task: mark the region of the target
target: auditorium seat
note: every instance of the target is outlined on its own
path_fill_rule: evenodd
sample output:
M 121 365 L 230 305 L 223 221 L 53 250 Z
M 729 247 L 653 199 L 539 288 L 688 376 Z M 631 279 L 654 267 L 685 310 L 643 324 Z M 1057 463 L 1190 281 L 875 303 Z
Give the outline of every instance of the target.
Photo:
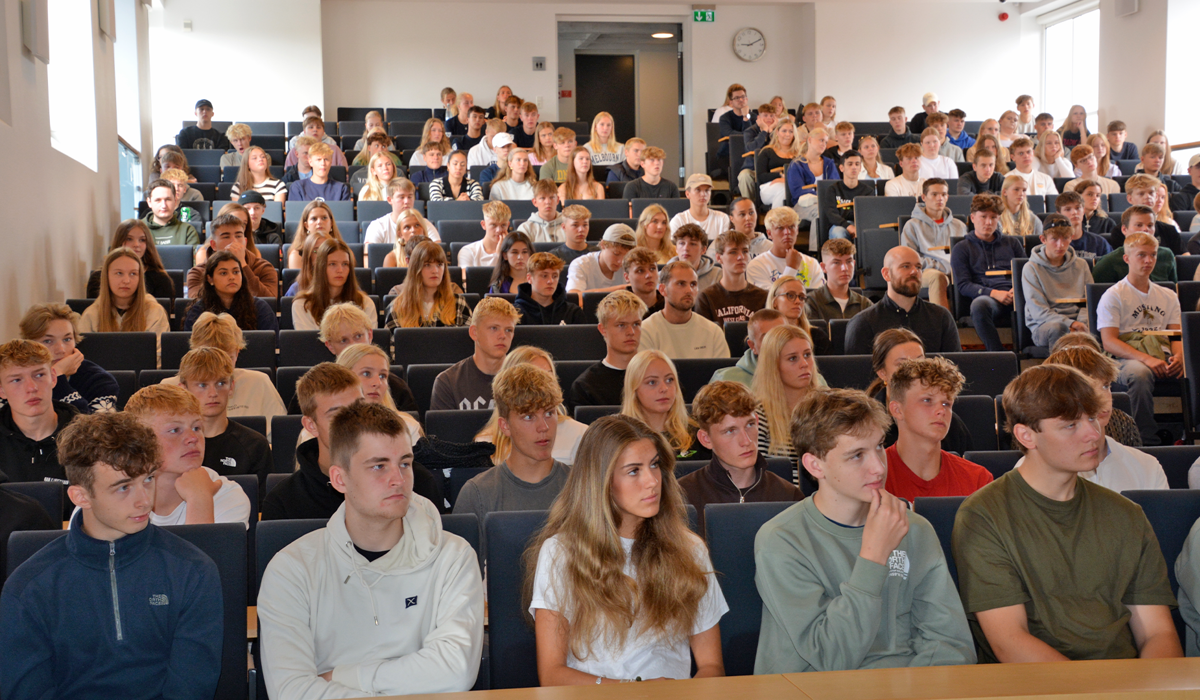
M 286 475 L 296 472 L 295 463 L 295 450 L 298 438 L 303 428 L 301 424 L 301 416 L 289 415 L 271 417 L 271 440 L 273 464 L 272 471 L 277 474 Z M 267 492 L 270 493 L 271 485 L 269 480 Z
M 243 331 L 247 346 L 239 352 L 236 364 L 239 367 L 276 367 L 276 336 L 274 331 L 267 330 Z M 178 369 L 183 356 L 190 350 L 191 331 L 182 331 L 162 334 L 162 369 Z
M 484 522 L 487 546 L 488 575 L 486 579 L 489 620 L 489 644 L 490 680 L 492 689 L 535 687 L 539 686 L 536 661 L 536 641 L 522 598 L 522 583 L 524 576 L 523 553 L 535 534 L 545 524 L 546 512 L 542 511 L 490 512 Z
M 1200 491 L 1178 490 L 1138 490 L 1121 492 L 1124 496 L 1141 506 L 1154 531 L 1165 562 L 1172 591 L 1177 596 L 1179 586 L 1175 566 L 1186 539 L 1200 515 Z M 1172 614 L 1181 643 L 1185 644 L 1186 626 L 1177 608 L 1172 608 Z
M 66 502 L 66 486 L 60 482 L 52 481 L 40 481 L 38 482 L 8 482 L 0 484 L 0 488 L 28 497 L 38 502 L 46 511 L 52 522 L 57 523 L 70 512 L 65 510 Z
M 629 200 L 619 199 L 591 200 L 567 200 L 562 203 L 562 208 L 573 205 L 579 205 L 585 207 L 591 214 L 593 218 L 606 219 L 627 219 L 631 217 Z
M 957 567 L 952 552 L 952 534 L 957 512 L 965 498 L 960 496 L 954 497 L 920 497 L 915 499 L 913 508 L 914 512 L 928 520 L 933 527 L 942 547 L 948 569 L 956 588 L 958 587 Z
M 435 436 L 442 440 L 457 443 L 468 443 L 474 441 L 474 437 L 483 426 L 488 422 L 493 412 L 490 408 L 478 410 L 432 410 L 426 411 L 424 417 L 425 430 L 428 435 Z
M 1018 450 L 1002 449 L 1004 450 L 974 451 L 964 453 L 963 458 L 987 468 L 992 474 L 994 478 L 998 478 L 1013 469 L 1023 454 Z
M 137 370 L 157 367 L 157 346 L 156 337 L 153 332 L 112 332 L 106 333 L 94 332 L 86 335 L 77 345 L 85 357 L 107 370 Z

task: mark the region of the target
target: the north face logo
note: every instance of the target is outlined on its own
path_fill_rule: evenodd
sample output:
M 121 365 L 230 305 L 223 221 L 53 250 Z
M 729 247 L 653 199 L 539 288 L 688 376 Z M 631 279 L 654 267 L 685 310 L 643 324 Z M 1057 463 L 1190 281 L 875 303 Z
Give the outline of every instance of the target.
M 226 456 L 221 458 L 220 461 L 223 466 L 231 468 L 236 468 L 238 462 L 234 458 Z
M 149 604 L 152 606 L 165 606 L 169 604 L 168 596 L 165 594 L 154 594 L 149 597 Z
M 906 551 L 894 550 L 888 558 L 889 576 L 897 576 L 901 577 L 907 581 L 910 565 Z
M 413 596 L 405 598 L 405 608 L 407 609 L 417 605 L 418 596 Z

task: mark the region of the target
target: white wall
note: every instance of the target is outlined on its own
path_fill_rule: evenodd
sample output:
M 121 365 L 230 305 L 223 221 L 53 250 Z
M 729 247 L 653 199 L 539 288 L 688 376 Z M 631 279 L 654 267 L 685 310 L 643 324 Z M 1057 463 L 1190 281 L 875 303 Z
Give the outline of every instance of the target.
M 1035 35 L 1026 42 L 1016 4 L 1002 7 L 1012 16 L 1006 23 L 997 20 L 1002 6 L 997 3 L 817 2 L 816 7 L 816 93 L 834 95 L 838 100 L 838 118 L 863 121 L 887 121 L 887 110 L 896 105 L 905 107 L 910 117 L 921 109 L 921 98 L 927 91 L 938 93 L 943 111 L 961 107 L 973 121 L 999 116 L 1004 110 L 1012 109 L 1019 93 L 1039 94 L 1040 45 Z
M 299 121 L 303 107 L 315 103 L 331 114 L 333 103 L 325 104 L 323 85 L 323 56 L 320 0 L 168 0 L 162 9 L 150 12 L 150 78 L 153 95 L 154 145 L 172 143 L 184 120 L 194 120 L 194 105 L 200 98 L 209 99 L 214 105 L 214 121 Z M 352 38 L 362 30 L 362 24 L 354 30 L 332 36 L 350 37 L 344 42 L 356 56 L 363 48 Z M 185 19 L 194 23 L 191 33 L 183 30 Z M 146 153 L 144 163 L 154 156 Z
M 1174 143 L 1200 141 L 1200 92 L 1192 88 L 1195 78 L 1194 56 L 1195 52 L 1195 28 L 1200 26 L 1200 3 L 1195 0 L 1168 0 L 1167 56 L 1172 57 L 1166 65 L 1166 84 L 1173 87 L 1166 95 L 1165 131 Z
M 0 169 L 0 188 L 4 193 L 5 253 L 0 259 L 0 331 L 4 338 L 15 337 L 22 312 L 32 303 L 83 296 L 87 274 L 99 261 L 101 251 L 119 215 L 119 197 L 113 44 L 98 32 L 93 15 L 95 107 L 98 143 L 97 173 L 51 148 L 45 65 L 24 51 L 20 34 L 19 3 L 6 1 L 2 7 L 5 51 L 1 68 L 7 75 L 12 107 L 10 122 L 0 122 L 0 149 L 9 163 L 20 165 Z M 94 3 L 84 3 L 83 8 L 94 7 Z
M 1127 123 L 1129 139 L 1141 145 L 1149 133 L 1162 127 L 1165 118 L 1167 81 L 1167 3 L 1162 0 L 1140 3 L 1140 11 L 1127 17 L 1116 17 L 1114 0 L 1101 0 L 1100 43 L 1101 49 L 1100 60 L 1099 113 L 1101 125 L 1117 118 Z M 1189 90 L 1190 80 L 1179 87 Z M 1187 57 L 1194 52 L 1189 45 Z

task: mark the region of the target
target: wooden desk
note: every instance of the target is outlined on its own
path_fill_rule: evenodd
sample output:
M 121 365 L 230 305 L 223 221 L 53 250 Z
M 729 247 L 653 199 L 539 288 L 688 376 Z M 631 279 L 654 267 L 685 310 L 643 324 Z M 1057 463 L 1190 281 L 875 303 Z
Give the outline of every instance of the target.
M 1200 658 L 1188 659 L 1110 660 L 1028 664 L 995 664 L 796 674 L 785 674 L 786 678 L 812 700 L 889 700 L 905 698 L 924 698 L 929 699 L 1067 695 L 1094 696 L 1098 693 L 1120 694 L 1153 691 L 1191 691 L 1180 695 L 1200 696 Z
M 772 675 L 713 678 L 635 683 L 496 690 L 420 695 L 392 696 L 392 700 L 734 700 L 808 700 L 807 696 L 786 680 L 783 675 Z

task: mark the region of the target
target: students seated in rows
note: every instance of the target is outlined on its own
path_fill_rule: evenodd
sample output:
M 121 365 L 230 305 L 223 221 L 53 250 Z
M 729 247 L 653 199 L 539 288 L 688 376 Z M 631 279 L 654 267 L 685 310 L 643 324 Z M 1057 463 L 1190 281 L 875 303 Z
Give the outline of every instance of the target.
M 327 488 L 343 501 L 324 528 L 304 536 L 279 552 L 267 566 L 260 594 L 264 679 L 272 696 L 315 691 L 322 697 L 360 694 L 463 691 L 473 686 L 482 650 L 484 607 L 482 581 L 474 551 L 462 538 L 442 530 L 437 506 L 413 491 L 413 446 L 401 420 L 388 408 L 356 400 L 328 419 L 330 464 Z M 335 598 L 318 593 L 346 578 L 372 577 L 375 584 L 358 586 Z M 399 596 L 411 601 L 403 606 L 382 604 Z
M 801 400 L 787 438 L 818 485 L 817 493 L 765 523 L 755 541 L 756 584 L 765 604 L 754 673 L 848 670 L 891 667 L 972 664 L 976 661 L 970 630 L 935 531 L 923 517 L 910 512 L 903 500 L 883 489 L 889 471 L 881 440 L 890 419 L 881 406 L 858 390 L 818 390 Z
M 531 166 L 529 151 L 519 148 L 511 148 L 504 162 L 500 164 L 497 174 L 491 181 L 489 200 L 519 200 L 532 199 L 534 195 L 534 185 L 537 181 L 537 177 Z
M 766 289 L 778 278 L 784 276 L 794 276 L 799 278 L 806 288 L 820 286 L 825 280 L 818 261 L 794 248 L 799 226 L 800 216 L 793 208 L 781 207 L 770 210 L 764 218 L 764 226 L 772 243 L 771 248 L 753 259 L 747 267 L 747 277 L 750 283 L 760 288 Z
M 437 375 L 433 386 L 430 405 L 431 410 L 479 410 L 493 407 L 491 383 L 511 345 L 515 327 L 520 319 L 519 312 L 503 297 L 485 297 L 475 307 L 470 317 L 469 334 L 474 343 L 474 353 Z
M 703 291 L 721 279 L 722 272 L 715 264 L 714 259 L 705 253 L 708 241 L 706 232 L 696 224 L 688 224 L 680 227 L 673 232 L 671 238 L 674 243 L 675 255 L 666 264 L 677 261 L 685 262 L 692 266 L 697 275 L 698 290 Z
M 688 531 L 682 512 L 683 495 L 673 474 L 673 457 L 663 438 L 643 422 L 623 416 L 607 416 L 595 422 L 582 441 L 579 454 L 566 485 L 550 512 L 548 523 L 526 550 L 526 594 L 537 637 L 539 677 L 543 685 L 613 683 L 642 678 L 688 678 L 694 655 L 698 677 L 723 675 L 718 621 L 727 609 L 702 542 Z M 601 577 L 575 575 L 582 558 L 599 558 L 605 570 Z M 602 532 L 603 543 L 590 544 L 564 535 L 585 530 Z M 601 592 L 601 580 L 625 578 L 622 592 Z M 617 517 L 593 522 L 597 512 L 614 504 Z M 601 596 L 618 595 L 609 612 L 600 612 Z M 636 549 L 653 553 L 634 559 L 630 553 Z
M 309 162 L 312 168 L 311 177 L 295 181 L 289 188 L 289 195 L 294 200 L 299 201 L 323 199 L 329 201 L 343 201 L 351 198 L 349 189 L 345 183 L 330 179 L 330 171 L 333 164 L 333 148 L 319 142 L 309 148 Z
M 1114 284 L 1125 278 L 1129 274 L 1130 267 L 1124 257 L 1125 247 L 1119 246 L 1108 254 L 1096 260 L 1093 270 L 1093 277 L 1096 282 Z M 1123 243 L 1124 237 L 1134 233 L 1144 233 L 1154 236 L 1154 214 L 1147 206 L 1134 205 L 1122 212 L 1120 233 Z M 1159 245 L 1157 253 L 1157 261 L 1150 275 L 1150 281 L 1176 283 L 1178 279 L 1175 256 L 1167 247 Z
M 79 329 L 81 333 L 98 332 L 133 332 L 150 331 L 158 335 L 171 329 L 165 310 L 155 299 L 147 294 L 140 257 L 130 248 L 122 247 L 111 250 L 106 256 L 99 276 L 102 282 L 97 299 L 81 315 Z
M 182 325 L 183 330 L 190 331 L 202 313 L 230 314 L 243 331 L 258 330 L 278 330 L 278 320 L 274 311 L 265 300 L 252 294 L 243 276 L 244 266 L 230 251 L 224 250 L 211 255 L 203 267 L 195 298 L 190 305 Z
M 559 198 L 558 189 L 552 180 L 542 179 L 534 183 L 532 202 L 537 210 L 518 228 L 535 242 L 563 242 L 563 227 L 565 220 L 558 211 Z M 508 206 L 498 202 L 508 212 Z
M 696 224 L 706 233 L 706 243 L 732 227 L 728 214 L 710 208 L 713 181 L 708 175 L 701 173 L 693 173 L 686 181 L 685 195 L 689 202 L 689 208 L 673 216 L 670 221 L 672 233 L 687 224 Z
M 203 465 L 222 476 L 245 474 L 258 475 L 260 493 L 265 493 L 267 475 L 272 469 L 270 444 L 265 436 L 228 418 L 229 402 L 235 388 L 233 360 L 224 352 L 212 346 L 191 350 L 181 360 L 178 374 L 179 384 L 196 398 L 199 404 L 204 438 Z
M 420 241 L 413 249 L 407 261 L 408 271 L 403 282 L 387 292 L 396 297 L 392 303 L 385 326 L 388 330 L 398 328 L 458 326 L 467 325 L 471 312 L 469 307 L 450 279 L 447 259 L 441 246 L 430 241 Z M 372 314 L 367 310 L 368 318 Z
M 1138 506 L 1108 489 L 1077 477 L 1098 468 L 1102 433 L 1096 419 L 1103 407 L 1094 385 L 1078 369 L 1047 364 L 1023 371 L 1004 391 L 1006 422 L 1025 456 L 1022 464 L 966 500 L 958 511 L 952 541 L 964 606 L 976 621 L 973 629 L 984 660 L 1007 662 L 1079 659 L 1182 656 L 1169 608 L 1175 604 L 1160 548 L 1148 521 Z M 1067 546 L 1074 554 L 1070 561 L 1048 554 Z
M 1181 321 L 1179 300 L 1174 292 L 1151 281 L 1150 275 L 1157 262 L 1158 242 L 1146 233 L 1131 233 L 1125 239 L 1123 256 L 1129 267 L 1128 275 L 1107 290 L 1101 298 L 1097 310 L 1097 324 L 1105 350 L 1118 358 L 1120 369 L 1119 381 L 1126 386 L 1144 445 L 1171 444 L 1175 441 L 1166 428 L 1160 429 L 1154 417 L 1153 390 L 1156 378 L 1179 377 L 1183 372 L 1182 342 L 1177 338 L 1147 331 L 1179 330 Z
M 116 379 L 97 364 L 86 359 L 76 346 L 81 337 L 78 328 L 80 316 L 63 303 L 45 303 L 32 305 L 25 313 L 19 324 L 20 338 L 44 345 L 51 352 L 51 365 L 56 377 L 52 397 L 53 401 L 71 405 L 81 413 L 115 412 L 119 390 Z
M 588 242 L 587 238 L 589 233 L 591 213 L 587 208 L 581 205 L 576 204 L 564 207 L 559 218 L 562 224 L 559 230 L 563 243 L 548 251 L 562 260 L 568 266 L 581 256 L 598 251 L 599 247 Z
M 895 153 L 902 173 L 886 181 L 884 192 L 885 196 L 904 196 L 919 197 L 924 179 L 920 176 L 922 149 L 917 143 L 906 143 L 898 148 Z
M 781 277 L 774 282 L 767 291 L 765 308 L 779 311 L 787 324 L 800 327 L 812 337 L 814 353 L 820 355 L 832 353 L 829 336 L 825 329 L 811 325 L 806 315 L 807 291 L 801 282 L 796 277 Z
M 577 146 L 575 132 L 565 127 L 559 127 L 553 130 L 553 143 L 554 157 L 544 162 L 540 167 L 538 175 L 538 180 L 550 180 L 556 185 L 565 182 L 569 170 L 571 166 L 570 161 L 571 154 Z
M 617 223 L 608 227 L 601 238 L 598 251 L 580 256 L 571 262 L 568 271 L 566 287 L 567 292 L 605 292 L 623 289 L 625 285 L 622 268 L 622 263 L 626 254 L 636 246 L 636 237 L 633 230 L 625 224 Z
M 441 201 L 445 200 L 460 201 L 483 201 L 482 189 L 478 182 L 468 176 L 467 155 L 463 151 L 459 150 L 451 153 L 448 158 L 445 174 L 437 179 L 430 181 L 429 196 L 429 201 Z
M 658 289 L 658 262 L 656 256 L 649 248 L 636 247 L 627 254 L 622 262 L 622 269 L 626 283 L 625 289 L 636 295 L 647 307 L 646 314 L 652 314 L 663 309 L 665 305 L 665 299 Z
M 0 472 L 11 482 L 63 481 L 67 477 L 58 460 L 55 437 L 80 413 L 72 404 L 53 400 L 57 380 L 51 353 L 42 343 L 29 340 L 14 340 L 0 345 L 0 398 L 6 402 L 0 409 Z M 57 521 L 65 514 L 51 513 L 51 517 Z
M 951 270 L 951 248 L 955 239 L 965 237 L 968 229 L 963 222 L 954 218 L 953 213 L 946 205 L 949 198 L 948 182 L 940 178 L 925 179 L 921 186 L 922 194 L 902 232 L 901 243 L 919 253 L 921 257 L 922 272 L 921 283 L 923 288 L 930 288 L 930 301 L 947 309 L 951 309 L 948 295 L 949 277 Z
M 728 212 L 731 222 L 732 229 L 745 234 L 749 241 L 751 259 L 770 249 L 772 245 L 771 241 L 764 233 L 757 231 L 758 213 L 755 203 L 752 199 L 745 197 L 735 197 L 729 205 Z M 713 250 L 714 241 L 709 250 L 710 257 Z
M 478 179 L 481 185 L 492 183 L 502 171 L 507 170 L 507 162 L 511 152 L 516 150 L 511 134 L 501 132 L 492 137 L 491 141 L 492 151 L 495 157 L 492 163 L 485 166 L 479 175 Z M 489 193 L 489 198 L 498 199 L 502 197 L 492 197 Z M 529 168 L 525 167 L 523 172 L 527 173 Z
M 517 286 L 528 281 L 528 262 L 534 251 L 532 241 L 520 231 L 509 233 L 501 242 L 489 285 L 488 294 L 514 293 Z
M 141 261 L 147 293 L 157 298 L 174 298 L 176 294 L 173 282 L 166 273 L 156 248 L 153 237 L 146 222 L 138 219 L 126 219 L 116 226 L 110 242 L 109 252 L 124 247 L 133 251 Z M 93 299 L 99 297 L 103 269 L 95 269 L 89 275 L 86 288 L 86 298 Z
M 571 200 L 604 199 L 605 192 L 603 185 L 595 180 L 593 172 L 593 163 L 587 148 L 577 147 L 570 153 L 570 166 L 566 179 L 558 188 L 559 199 L 563 201 Z
M 571 385 L 569 406 L 591 405 L 612 406 L 621 404 L 625 373 L 630 361 L 639 350 L 643 318 L 646 312 L 646 305 L 635 295 L 627 291 L 621 290 L 608 294 L 598 305 L 596 313 L 599 322 L 597 327 L 606 344 L 606 354 L 604 359 L 587 368 Z
M 868 355 L 872 353 L 875 337 L 887 329 L 901 327 L 910 329 L 921 339 L 926 349 L 932 352 L 960 352 L 961 348 L 957 327 L 951 313 L 943 307 L 923 300 L 919 296 L 923 271 L 917 252 L 905 246 L 898 246 L 888 251 L 884 259 L 882 274 L 888 286 L 886 295 L 880 301 L 853 317 L 846 328 L 846 354 Z
M 1004 208 L 1000 198 L 990 195 L 975 195 L 971 205 L 971 218 L 973 229 L 967 233 L 963 243 L 955 247 L 951 254 L 951 266 L 958 295 L 971 300 L 970 309 L 972 324 L 988 351 L 1002 351 L 1004 347 L 996 330 L 998 325 L 1010 320 L 1014 299 L 1011 265 L 1013 259 L 1025 257 L 1024 242 L 1020 239 L 1002 234 L 997 225 Z
M 398 175 L 397 169 L 384 153 L 377 153 L 366 163 L 367 167 L 358 170 L 350 176 L 349 188 L 353 192 L 357 192 L 357 200 L 362 201 L 386 201 L 386 184 Z
M 149 516 L 152 523 L 159 526 L 172 525 L 239 522 L 248 526 L 250 502 L 240 486 L 204 466 L 205 445 L 201 407 L 196 397 L 180 386 L 157 384 L 142 388 L 129 399 L 124 412 L 135 417 L 155 434 L 161 453 L 161 468 L 155 474 L 155 497 Z
M 812 225 L 810 230 L 815 229 L 819 212 L 817 193 L 817 179 L 836 180 L 840 177 L 835 161 L 823 155 L 828 139 L 826 131 L 818 128 L 809 132 L 805 142 L 800 148 L 801 155 L 787 168 L 785 177 L 789 199 L 795 203 L 794 207 L 803 219 L 808 220 Z M 815 249 L 815 237 L 810 234 L 810 249 Z
M 901 362 L 889 379 L 887 392 L 888 410 L 896 426 L 896 441 L 887 448 L 887 492 L 911 502 L 918 497 L 969 495 L 992 481 L 992 474 L 983 467 L 945 451 L 943 445 L 951 426 L 954 402 L 963 387 L 964 377 L 950 360 L 938 357 L 913 359 Z
M 746 277 L 747 264 L 750 257 L 748 236 L 738 231 L 731 230 L 720 234 L 715 240 L 715 250 L 722 272 L 720 280 L 699 293 L 695 303 L 695 311 L 701 316 L 723 327 L 727 322 L 739 322 L 748 320 L 751 314 L 765 306 L 767 294 L 766 290 L 749 283 Z
M 502 445 L 506 456 L 492 468 L 474 477 L 464 484 L 454 505 L 454 513 L 474 513 L 479 519 L 481 539 L 485 535 L 483 526 L 487 513 L 505 511 L 549 510 L 568 479 L 569 467 L 553 456 L 559 424 L 559 407 L 562 402 L 561 389 L 553 374 L 526 362 L 503 369 L 493 379 L 492 386 L 495 403 L 496 431 L 494 441 L 500 450 Z
M 798 455 L 793 451 L 790 436 L 791 415 L 802 397 L 820 386 L 823 381 L 818 372 L 812 338 L 803 328 L 786 323 L 769 331 L 761 340 L 757 363 L 750 389 L 759 403 L 757 410 L 759 429 L 758 450 L 765 455 L 789 457 L 796 465 Z M 793 478 L 798 484 L 799 473 Z
M 897 149 L 906 144 L 919 142 L 919 138 L 909 129 L 905 108 L 899 106 L 889 109 L 888 116 L 891 130 L 880 142 L 881 148 Z
M 1154 213 L 1153 234 L 1160 244 L 1171 251 L 1177 256 L 1184 252 L 1183 244 L 1179 229 L 1172 223 L 1160 220 L 1157 214 L 1159 209 L 1158 202 L 1159 179 L 1151 175 L 1140 173 L 1129 178 L 1124 185 L 1129 206 L 1144 206 Z M 1123 234 L 1113 233 L 1113 246 L 1123 245 Z
M 1010 148 L 1012 161 L 1016 167 L 1008 173 L 1009 177 L 1020 177 L 1027 185 L 1028 194 L 1036 196 L 1051 194 L 1058 194 L 1053 178 L 1035 167 L 1036 157 L 1033 143 L 1029 138 L 1022 136 L 1014 140 Z
M 874 135 L 866 134 L 860 138 L 858 149 L 863 157 L 863 169 L 861 175 L 862 179 L 877 180 L 890 180 L 896 175 L 891 167 L 881 161 L 879 157 L 880 147 L 878 141 Z
M 1023 268 L 1021 282 L 1025 301 L 1025 324 L 1029 327 L 1034 345 L 1042 347 L 1051 347 L 1064 335 L 1073 331 L 1088 331 L 1088 312 L 1084 299 L 1087 285 L 1093 282 L 1091 268 L 1083 257 L 1077 256 L 1072 244 L 1073 228 L 1067 221 L 1060 217 L 1048 222 L 1041 239 L 1042 243 L 1033 249 L 1028 264 Z M 1060 199 L 1074 193 L 1059 195 Z
M 521 325 L 559 325 L 583 323 L 585 319 L 584 311 L 559 283 L 560 276 L 565 266 L 562 259 L 550 253 L 537 253 L 529 257 L 527 264 L 527 280 L 516 286 L 515 308 L 521 313 Z
M 1077 183 L 1070 190 L 1081 197 L 1083 216 L 1079 226 L 1087 232 L 1099 235 L 1113 232 L 1119 228 L 1119 223 L 1108 216 L 1103 203 L 1105 197 L 1099 184 L 1093 181 L 1084 180 Z
M 1001 190 L 1001 201 L 1004 209 L 999 221 L 1000 230 L 1003 234 L 1021 238 L 1032 235 L 1039 237 L 1042 233 L 1044 223 L 1033 213 L 1028 204 L 1027 194 L 1029 190 L 1029 186 L 1026 180 L 1013 171 L 1005 177 Z
M 662 178 L 662 171 L 665 158 L 665 150 L 655 147 L 646 147 L 642 155 L 641 160 L 642 175 L 633 179 L 626 184 L 622 196 L 626 199 L 644 198 L 665 199 L 678 199 L 680 195 L 678 186 L 672 181 Z
M 973 155 L 972 164 L 972 170 L 958 176 L 957 194 L 1000 194 L 1005 177 L 996 171 L 996 157 L 994 152 L 986 148 L 977 150 Z
M 715 371 L 712 377 L 711 382 L 729 381 L 741 384 L 747 388 L 751 386 L 756 369 L 763 338 L 770 330 L 787 322 L 782 313 L 773 309 L 759 309 L 751 315 L 747 323 L 746 350 L 734 366 L 722 368 Z
M 823 244 L 821 251 L 821 268 L 824 274 L 825 283 L 814 289 L 805 302 L 805 314 L 809 319 L 818 320 L 849 319 L 870 306 L 871 302 L 863 295 L 850 289 L 850 284 L 855 278 L 855 262 L 856 246 L 848 240 L 839 238 L 832 238 Z
M 873 182 L 863 182 L 859 179 L 862 169 L 862 156 L 856 150 L 847 150 L 838 160 L 838 168 L 841 173 L 841 179 L 833 182 L 831 186 L 826 192 L 824 200 L 820 202 L 822 220 L 827 227 L 828 238 L 843 239 L 856 237 L 857 231 L 854 222 L 854 198 L 875 195 L 875 187 Z
M 659 290 L 663 295 L 666 303 L 662 311 L 652 314 L 643 322 L 640 350 L 659 350 L 674 359 L 730 357 L 729 350 L 720 326 L 692 311 L 699 292 L 695 270 L 685 261 L 675 261 L 664 266 L 659 274 Z
M 958 177 L 958 170 L 953 159 L 940 153 L 941 143 L 941 137 L 936 128 L 928 127 L 922 132 L 920 143 L 921 153 L 919 164 L 918 177 L 924 179 L 932 178 L 953 179 Z
M 759 430 L 756 399 L 744 385 L 730 381 L 714 381 L 701 389 L 693 400 L 692 413 L 698 427 L 697 440 L 712 452 L 713 457 L 707 466 L 681 479 L 679 483 L 688 502 L 697 509 L 699 533 L 704 534 L 704 507 L 710 503 L 727 503 L 797 501 L 803 498 L 800 489 L 767 469 L 765 457 L 758 451 Z
M 199 233 L 191 224 L 180 220 L 177 208 L 178 202 L 174 184 L 164 179 L 157 179 L 147 185 L 145 200 L 150 210 L 142 220 L 147 226 L 156 245 L 196 245 L 200 243 Z
M 79 508 L 67 535 L 44 546 L 10 576 L 0 597 L 0 622 L 6 631 L 0 646 L 0 688 L 6 697 L 128 695 L 131 689 L 159 696 L 186 689 L 186 694 L 199 698 L 214 694 L 221 671 L 223 625 L 221 583 L 215 563 L 195 546 L 150 523 L 162 453 L 152 432 L 129 414 L 84 415 L 63 434 L 61 450 L 70 484 L 66 494 Z

